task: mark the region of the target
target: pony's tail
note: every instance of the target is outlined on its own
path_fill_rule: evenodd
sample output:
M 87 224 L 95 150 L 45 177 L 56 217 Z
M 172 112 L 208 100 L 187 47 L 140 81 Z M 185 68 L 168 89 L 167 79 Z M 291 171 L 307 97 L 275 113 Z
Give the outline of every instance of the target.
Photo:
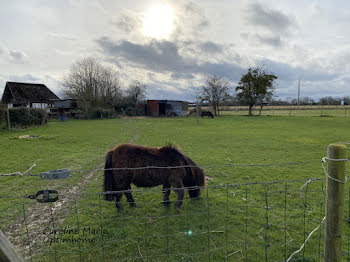
M 112 166 L 112 159 L 113 151 L 109 151 L 107 154 L 106 159 L 104 170 L 104 192 L 113 191 L 114 191 L 116 187 L 115 182 L 113 175 L 113 170 L 110 169 L 114 166 Z M 108 201 L 113 201 L 115 196 L 112 194 L 107 193 L 104 195 L 104 199 Z

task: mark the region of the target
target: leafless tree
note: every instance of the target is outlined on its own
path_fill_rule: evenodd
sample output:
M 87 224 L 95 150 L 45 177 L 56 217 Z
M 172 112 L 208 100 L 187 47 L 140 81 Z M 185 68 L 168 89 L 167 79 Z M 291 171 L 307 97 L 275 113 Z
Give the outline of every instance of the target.
M 80 99 L 84 101 L 89 101 L 97 106 L 101 108 L 113 106 L 120 97 L 121 96 L 120 87 L 120 81 L 113 67 L 100 63 L 95 59 L 90 57 L 78 60 L 72 64 L 69 74 L 64 79 L 65 95 L 71 98 Z
M 146 85 L 140 81 L 138 80 L 134 80 L 129 86 L 129 87 L 126 91 L 126 96 L 132 105 L 136 105 L 136 104 L 141 102 L 145 99 L 146 89 Z
M 219 106 L 223 101 L 227 100 L 230 96 L 228 92 L 229 90 L 229 85 L 228 81 L 223 78 L 222 76 L 214 75 L 209 77 L 208 77 L 206 81 L 204 86 L 202 88 L 202 100 L 207 101 L 213 107 L 214 113 L 215 115 L 219 115 Z

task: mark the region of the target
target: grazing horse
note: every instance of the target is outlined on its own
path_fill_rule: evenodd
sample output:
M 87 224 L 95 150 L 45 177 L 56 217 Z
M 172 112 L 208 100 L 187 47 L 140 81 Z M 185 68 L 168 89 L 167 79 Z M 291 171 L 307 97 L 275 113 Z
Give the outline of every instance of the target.
M 164 205 L 170 205 L 169 197 L 172 186 L 177 194 L 177 200 L 175 203 L 175 209 L 179 212 L 184 195 L 184 187 L 190 187 L 188 191 L 191 198 L 197 198 L 200 194 L 200 187 L 205 185 L 205 175 L 202 169 L 197 166 L 190 158 L 185 155 L 172 145 L 158 148 L 147 147 L 139 145 L 127 144 L 122 144 L 117 146 L 112 150 L 107 153 L 105 165 L 104 178 L 104 184 L 105 200 L 110 201 L 116 200 L 116 206 L 119 212 L 123 210 L 121 198 L 124 193 L 131 206 L 136 206 L 131 191 L 131 182 L 139 187 L 151 187 L 163 185 L 163 201 Z M 174 167 L 172 168 L 158 168 L 160 167 Z M 116 191 L 123 191 L 125 192 L 114 192 Z M 114 191 L 110 193 L 107 192 Z
M 213 116 L 212 112 L 208 111 L 202 111 L 201 116 L 201 117 L 206 116 L 208 116 L 209 119 L 209 117 L 214 118 L 214 114 Z

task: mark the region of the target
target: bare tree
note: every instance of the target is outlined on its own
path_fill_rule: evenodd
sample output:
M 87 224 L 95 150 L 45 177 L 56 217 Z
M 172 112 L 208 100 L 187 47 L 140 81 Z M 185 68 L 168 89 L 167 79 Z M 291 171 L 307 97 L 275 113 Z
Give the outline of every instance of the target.
M 134 80 L 129 86 L 129 87 L 126 91 L 126 95 L 128 99 L 132 105 L 137 105 L 135 104 L 139 103 L 145 99 L 146 89 L 146 85 L 140 81 L 138 80 Z
M 65 89 L 64 92 L 66 96 L 77 99 L 81 99 L 84 101 L 90 101 L 101 109 L 107 106 L 113 106 L 121 95 L 120 88 L 120 82 L 116 72 L 111 66 L 105 65 L 90 57 L 78 60 L 72 64 L 69 74 L 64 79 L 64 84 Z
M 229 90 L 229 85 L 228 81 L 223 78 L 222 76 L 214 75 L 209 77 L 208 77 L 205 83 L 205 86 L 202 87 L 202 98 L 204 101 L 208 101 L 209 104 L 213 107 L 214 113 L 215 115 L 219 115 L 219 106 L 223 101 L 227 100 L 230 96 L 228 92 Z

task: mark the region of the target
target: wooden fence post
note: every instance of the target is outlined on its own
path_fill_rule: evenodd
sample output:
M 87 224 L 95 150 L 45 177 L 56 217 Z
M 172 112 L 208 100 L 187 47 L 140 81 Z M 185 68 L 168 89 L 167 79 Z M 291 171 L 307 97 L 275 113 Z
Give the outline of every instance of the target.
M 344 210 L 344 190 L 345 184 L 334 180 L 328 177 L 327 178 L 326 212 L 325 230 L 324 253 L 324 261 L 328 262 L 332 261 L 341 262 L 341 247 L 343 226 Z M 346 159 L 347 155 L 347 146 L 340 144 L 330 144 L 327 151 L 328 163 L 328 175 L 336 180 L 345 181 L 345 161 L 332 161 L 332 159 Z
M 23 262 L 25 261 L 20 254 L 16 252 L 14 248 L 10 242 L 6 237 L 0 229 L 0 261 L 3 262 Z
M 11 128 L 11 124 L 10 117 L 9 109 L 7 106 L 7 120 L 8 128 L 9 132 Z
M 196 119 L 198 125 L 199 123 L 199 104 L 197 100 L 196 105 Z

